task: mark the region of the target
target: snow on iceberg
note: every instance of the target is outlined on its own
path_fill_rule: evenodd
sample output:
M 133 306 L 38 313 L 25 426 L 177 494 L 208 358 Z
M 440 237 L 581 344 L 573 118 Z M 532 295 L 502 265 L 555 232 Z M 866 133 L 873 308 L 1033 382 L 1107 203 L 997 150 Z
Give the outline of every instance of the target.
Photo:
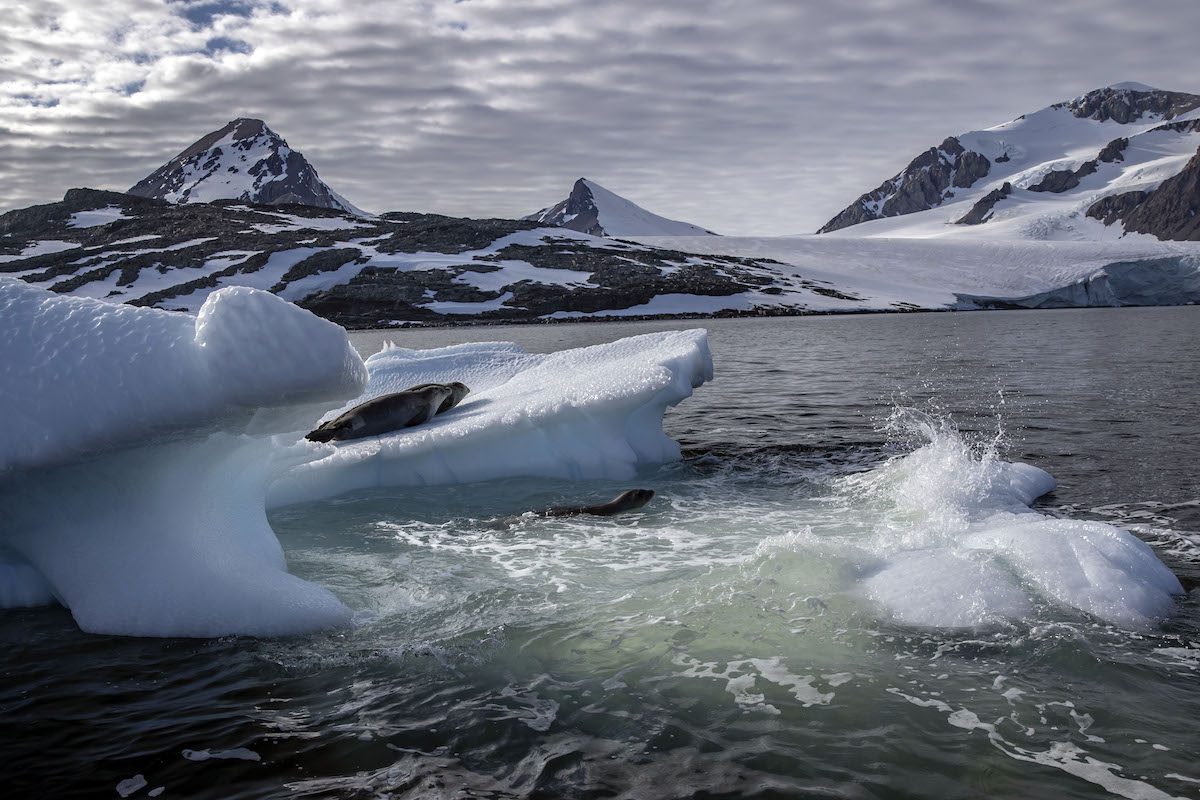
M 213 425 L 218 419 L 226 429 L 235 423 L 287 429 L 285 408 L 326 400 L 340 400 L 358 394 L 366 379 L 365 368 L 340 328 L 270 294 L 235 286 L 213 293 L 196 317 L 55 294 L 12 279 L 0 280 L 0 408 L 4 413 L 6 431 L 0 438 L 0 472 L 71 462 L 91 452 L 157 439 L 173 431 Z
M 391 347 L 367 359 L 370 378 L 363 400 L 420 383 L 460 380 L 473 391 L 458 407 L 425 425 L 384 436 L 328 446 L 328 456 L 291 468 L 272 488 L 268 504 L 276 506 L 373 487 L 468 483 L 516 476 L 624 480 L 633 476 L 638 465 L 660 463 L 680 457 L 678 445 L 663 433 L 662 419 L 666 409 L 691 395 L 693 388 L 712 378 L 712 361 L 703 329 L 647 334 L 600 345 L 542 355 L 527 353 L 512 343 L 477 343 L 422 351 Z
M 303 500 L 370 486 L 474 481 L 513 476 L 630 477 L 637 465 L 678 457 L 678 446 L 661 431 L 662 413 L 711 376 L 712 366 L 704 331 L 653 334 L 558 354 L 531 355 L 510 344 L 473 344 L 420 352 L 391 347 L 362 364 L 341 329 L 263 291 L 234 287 L 212 293 L 196 317 L 55 295 L 15 280 L 0 280 L 0 405 L 9 423 L 0 444 L 0 500 L 9 511 L 0 532 L 0 608 L 62 602 L 84 631 L 155 636 L 287 635 L 349 624 L 351 613 L 330 591 L 288 574 L 281 545 L 266 520 L 266 504 Z M 429 425 L 335 447 L 299 440 L 327 408 L 430 381 L 465 381 L 474 390 L 466 402 Z

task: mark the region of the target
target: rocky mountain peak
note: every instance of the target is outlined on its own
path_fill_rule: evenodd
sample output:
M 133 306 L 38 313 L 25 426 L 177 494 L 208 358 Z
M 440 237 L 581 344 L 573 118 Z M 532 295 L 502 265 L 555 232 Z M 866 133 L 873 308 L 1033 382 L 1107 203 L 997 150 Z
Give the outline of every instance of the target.
M 914 158 L 905 169 L 870 192 L 863 195 L 822 227 L 817 233 L 825 233 L 842 229 L 868 220 L 917 212 L 937 206 L 954 195 L 954 190 L 968 188 L 990 173 L 991 163 L 983 154 L 965 149 L 957 137 L 948 137 L 939 146 L 931 148 Z
M 238 118 L 202 137 L 130 189 L 129 194 L 177 203 L 208 202 L 224 199 L 233 199 L 266 204 L 299 204 L 360 214 L 362 213 L 323 182 L 309 162 L 260 118 Z
M 1138 83 L 1126 82 L 1093 90 L 1064 103 L 1057 104 L 1052 107 L 1068 109 L 1075 117 L 1105 122 L 1110 121 L 1125 124 L 1147 120 L 1169 120 L 1179 115 L 1200 107 L 1200 95 L 1166 91 Z
M 712 232 L 692 224 L 662 217 L 652 213 L 589 179 L 581 177 L 574 184 L 567 198 L 556 205 L 548 207 L 524 218 L 546 226 L 562 227 L 598 236 L 712 235 Z

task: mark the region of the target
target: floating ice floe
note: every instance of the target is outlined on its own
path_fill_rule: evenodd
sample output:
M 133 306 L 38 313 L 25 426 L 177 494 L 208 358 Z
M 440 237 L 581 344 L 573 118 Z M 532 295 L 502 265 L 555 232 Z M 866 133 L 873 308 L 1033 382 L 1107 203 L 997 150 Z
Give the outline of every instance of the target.
M 213 292 L 195 317 L 56 295 L 14 280 L 0 280 L 0 405 L 8 424 L 0 445 L 0 499 L 10 511 L 0 532 L 0 608 L 61 602 L 89 632 L 157 636 L 286 635 L 348 624 L 351 612 L 327 590 L 288 574 L 279 542 L 266 521 L 265 502 L 292 502 L 372 486 L 464 482 L 516 476 L 629 477 L 637 465 L 678 457 L 678 447 L 661 431 L 662 413 L 711 376 L 711 361 L 703 331 L 654 334 L 552 355 L 531 355 L 510 344 L 463 345 L 434 351 L 385 350 L 368 361 L 370 377 L 341 329 L 268 293 L 240 287 Z M 418 382 L 461 379 L 475 390 L 465 403 L 431 424 L 337 447 L 299 440 L 333 404 L 402 389 Z
M 328 591 L 287 574 L 280 544 L 268 524 L 262 502 L 270 479 L 281 469 L 308 456 L 305 450 L 275 443 L 268 434 L 300 428 L 314 416 L 313 404 L 355 396 L 366 382 L 365 369 L 340 328 L 266 293 L 240 288 L 214 293 L 196 317 L 60 296 L 10 280 L 0 281 L 0 404 L 7 422 L 0 444 L 0 499 L 9 510 L 0 533 L 0 606 L 34 605 L 58 599 L 86 631 L 138 635 L 282 634 L 346 623 L 350 612 Z

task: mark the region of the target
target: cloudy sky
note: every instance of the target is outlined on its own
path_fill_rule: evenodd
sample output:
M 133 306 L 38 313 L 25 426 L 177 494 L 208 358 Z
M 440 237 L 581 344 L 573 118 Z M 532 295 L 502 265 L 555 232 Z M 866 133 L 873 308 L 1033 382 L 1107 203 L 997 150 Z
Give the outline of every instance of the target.
M 770 234 L 809 232 L 947 134 L 988 126 L 1106 84 L 1134 80 L 1170 89 L 1200 92 L 1200 3 L 1195 0 L 747 0 L 263 0 L 40 0 L 7 6 L 0 29 L 0 210 L 57 199 L 72 185 L 124 190 L 203 134 L 238 116 L 259 116 L 305 154 L 332 187 L 366 210 L 417 210 L 469 216 L 520 216 L 561 199 L 582 174 L 656 212 L 727 233 Z

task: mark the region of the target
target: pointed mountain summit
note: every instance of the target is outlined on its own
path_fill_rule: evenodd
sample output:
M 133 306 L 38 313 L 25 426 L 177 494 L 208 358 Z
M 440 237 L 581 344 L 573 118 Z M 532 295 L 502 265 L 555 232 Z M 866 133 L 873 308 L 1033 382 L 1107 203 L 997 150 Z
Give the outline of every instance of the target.
M 358 214 L 364 214 L 325 184 L 301 153 L 290 148 L 286 141 L 259 119 L 239 118 L 204 136 L 130 189 L 130 194 L 177 203 L 209 202 L 227 198 L 267 204 L 300 204 Z
M 910 235 L 918 231 L 906 222 L 883 222 L 887 219 L 914 215 L 913 224 L 931 223 L 922 231 L 945 232 L 944 224 L 978 225 L 1025 215 L 1021 236 L 1048 237 L 1064 234 L 1072 215 L 1081 216 L 1099 196 L 1132 190 L 1147 191 L 1183 168 L 1197 146 L 1190 136 L 1198 130 L 1200 95 L 1163 90 L 1129 81 L 1100 88 L 993 127 L 952 136 L 915 157 L 903 170 L 863 195 L 827 222 L 817 233 L 828 233 L 867 223 L 855 233 Z M 934 210 L 946 206 L 947 214 Z
M 616 237 L 625 236 L 658 236 L 717 235 L 712 232 L 695 225 L 658 216 L 586 178 L 580 178 L 575 183 L 570 194 L 564 201 L 524 218 L 549 226 L 566 228 L 598 236 Z

